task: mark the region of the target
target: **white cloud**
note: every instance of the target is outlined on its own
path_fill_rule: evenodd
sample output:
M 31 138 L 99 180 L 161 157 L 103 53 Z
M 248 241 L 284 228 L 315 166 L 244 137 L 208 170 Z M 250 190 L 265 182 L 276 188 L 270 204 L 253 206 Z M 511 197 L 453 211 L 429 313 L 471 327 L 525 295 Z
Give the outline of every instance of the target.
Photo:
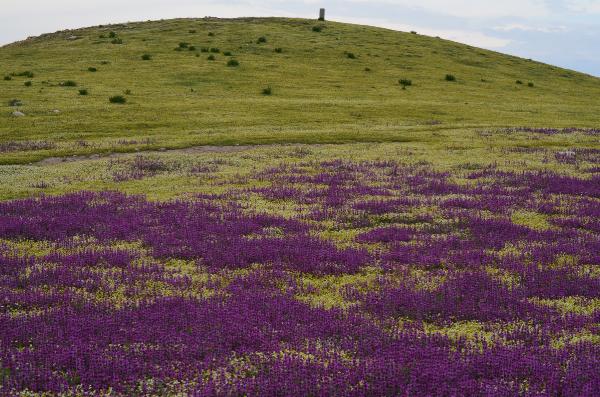
M 395 5 L 415 9 L 419 9 L 440 14 L 466 18 L 491 18 L 514 17 L 533 16 L 537 18 L 549 15 L 550 11 L 544 0 L 511 0 L 493 1 L 471 0 L 421 0 L 417 1 L 411 0 L 349 0 L 349 2 L 362 3 Z
M 567 32 L 568 28 L 565 26 L 558 26 L 548 27 L 532 26 L 523 24 L 515 23 L 510 24 L 502 25 L 493 28 L 494 30 L 507 32 L 512 31 L 534 32 L 549 33 L 554 33 Z
M 567 0 L 566 3 L 568 8 L 573 11 L 577 12 L 592 13 L 600 13 L 600 0 Z

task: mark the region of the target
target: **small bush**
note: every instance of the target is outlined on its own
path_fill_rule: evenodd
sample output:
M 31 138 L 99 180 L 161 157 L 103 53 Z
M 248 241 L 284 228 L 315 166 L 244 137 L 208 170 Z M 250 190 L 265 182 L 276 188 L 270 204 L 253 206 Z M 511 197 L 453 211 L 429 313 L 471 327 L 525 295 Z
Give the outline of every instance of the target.
M 524 83 L 520 80 L 518 80 L 517 79 L 516 84 L 521 85 Z
M 313 32 L 320 32 L 322 31 L 322 27 L 320 26 L 313 26 L 312 29 Z
M 127 95 L 131 95 L 132 93 L 133 92 L 129 89 L 127 89 L 123 92 Z
M 18 99 L 11 99 L 10 101 L 9 99 L 8 105 L 12 107 L 22 106 L 22 101 Z
M 196 47 L 194 46 L 189 46 L 188 49 L 190 51 L 195 51 L 196 49 Z
M 147 61 L 152 59 L 152 56 L 149 54 L 143 54 L 141 57 L 142 60 Z
M 192 34 L 196 33 L 197 31 L 194 29 L 190 29 L 188 32 Z
M 227 66 L 230 67 L 235 67 L 239 66 L 239 62 L 238 61 L 234 59 L 230 59 L 227 63 Z
M 116 95 L 109 98 L 109 102 L 111 103 L 118 104 L 125 104 L 127 100 L 126 99 L 126 98 L 120 95 Z
M 346 52 L 346 54 L 347 58 L 352 59 L 356 59 L 356 55 L 354 53 L 350 52 Z
M 4 80 L 7 81 L 13 80 L 12 79 L 12 77 L 7 75 L 8 76 L 4 76 Z
M 410 33 L 415 35 L 418 33 L 416 31 L 411 31 Z
M 224 54 L 222 55 L 227 56 L 232 56 L 232 52 L 228 51 L 222 53 Z
M 372 70 L 368 67 L 367 67 L 363 70 L 366 72 L 370 72 Z
M 212 54 L 208 56 L 207 59 L 207 60 L 212 61 L 214 61 L 216 59 L 214 55 L 212 55 Z
M 258 44 L 265 43 L 267 42 L 267 38 L 264 36 L 262 36 L 258 38 L 257 42 Z
M 58 84 L 61 86 L 66 87 L 76 87 L 77 85 L 76 81 L 68 80 L 66 81 L 64 81 Z
M 216 35 L 212 32 L 210 32 L 209 31 L 208 36 L 212 37 Z
M 409 79 L 401 79 L 400 78 L 399 83 L 403 88 L 409 87 L 407 86 L 412 86 L 412 81 Z
M 89 94 L 87 93 L 89 93 L 87 89 L 80 89 L 79 91 L 79 95 L 85 96 Z
M 117 36 L 116 32 L 112 31 L 110 31 L 108 37 L 111 38 L 116 38 Z
M 97 68 L 95 67 L 89 67 L 88 70 L 90 72 L 97 72 Z
M 25 83 L 24 81 L 24 86 L 28 87 L 32 86 L 32 81 L 26 81 Z
M 116 38 L 112 40 L 111 43 L 114 44 L 123 44 L 123 40 L 119 38 Z
M 107 37 L 103 34 L 100 34 L 99 37 L 100 39 L 104 39 Z
M 23 71 L 25 72 L 13 73 L 12 72 L 12 76 L 18 77 L 22 77 L 33 78 L 34 76 L 34 74 L 30 71 Z
M 210 52 L 213 53 L 220 53 L 220 49 L 218 48 L 210 48 Z
M 529 82 L 528 85 L 528 87 L 533 88 L 534 87 L 534 83 L 533 82 Z
M 111 62 L 104 60 L 106 61 L 101 61 L 102 66 L 103 65 L 107 65 Z
M 281 48 L 276 48 L 273 50 L 277 53 L 282 53 L 283 51 L 283 49 Z
M 209 48 L 207 47 L 202 47 L 201 50 L 201 52 L 206 53 L 208 53 L 209 52 Z
M 266 96 L 268 96 L 272 95 L 272 89 L 269 85 L 269 87 L 267 87 L 262 90 L 262 94 Z
M 445 79 L 446 81 L 450 82 L 454 82 L 456 81 L 456 77 L 454 75 L 450 74 L 446 74 Z
M 190 43 L 184 42 L 180 42 L 178 46 L 180 48 L 188 48 L 189 44 Z

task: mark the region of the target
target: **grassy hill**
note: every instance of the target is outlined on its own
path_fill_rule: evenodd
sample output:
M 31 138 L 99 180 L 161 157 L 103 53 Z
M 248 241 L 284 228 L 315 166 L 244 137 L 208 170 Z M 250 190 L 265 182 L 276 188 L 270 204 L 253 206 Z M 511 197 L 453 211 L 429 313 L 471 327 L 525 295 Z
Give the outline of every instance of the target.
M 571 127 L 597 127 L 600 123 L 600 79 L 575 72 L 427 36 L 357 25 L 296 19 L 179 19 L 94 27 L 44 35 L 0 48 L 0 141 L 7 150 L 0 150 L 0 162 L 5 164 L 30 162 L 52 156 L 209 145 L 284 143 L 398 142 L 435 140 L 435 131 L 465 132 L 508 126 Z M 109 97 L 121 95 L 127 100 L 125 104 L 109 103 Z M 408 79 L 413 84 L 403 89 L 398 80 Z M 22 118 L 11 115 L 15 109 L 26 114 Z M 450 73 L 457 81 L 445 80 Z M 227 66 L 232 59 L 240 65 Z M 270 86 L 271 96 L 262 92 Z

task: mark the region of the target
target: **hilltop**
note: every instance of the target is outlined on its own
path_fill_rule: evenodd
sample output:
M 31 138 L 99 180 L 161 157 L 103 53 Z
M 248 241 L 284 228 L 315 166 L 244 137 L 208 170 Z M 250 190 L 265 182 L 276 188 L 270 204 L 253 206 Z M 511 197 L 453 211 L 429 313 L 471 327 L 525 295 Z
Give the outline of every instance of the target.
M 0 152 L 0 163 L 23 163 L 51 156 L 211 145 L 290 143 L 395 142 L 434 139 L 435 131 L 470 131 L 516 126 L 555 127 L 597 127 L 600 123 L 600 79 L 572 71 L 432 37 L 360 25 L 297 19 L 267 18 L 222 19 L 206 18 L 166 20 L 91 27 L 43 35 L 0 47 L 0 144 L 10 149 Z M 108 102 L 113 96 L 123 96 L 126 104 Z M 25 113 L 22 118 L 11 115 L 15 110 Z M 399 80 L 411 80 L 404 90 Z

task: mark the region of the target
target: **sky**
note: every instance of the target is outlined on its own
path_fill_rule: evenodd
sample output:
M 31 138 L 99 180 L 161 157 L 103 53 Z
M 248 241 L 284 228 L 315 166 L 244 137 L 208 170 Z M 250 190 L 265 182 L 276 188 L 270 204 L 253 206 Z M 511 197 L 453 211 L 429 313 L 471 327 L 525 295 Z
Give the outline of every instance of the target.
M 327 19 L 331 20 L 377 26 L 435 36 L 580 71 L 600 77 L 600 0 L 347 0 L 233 0 L 227 1 L 205 0 L 34 0 L 0 0 L 0 46 L 28 37 L 59 30 L 102 24 L 181 17 L 205 17 L 277 16 L 286 17 L 317 18 L 320 7 L 327 9 Z

